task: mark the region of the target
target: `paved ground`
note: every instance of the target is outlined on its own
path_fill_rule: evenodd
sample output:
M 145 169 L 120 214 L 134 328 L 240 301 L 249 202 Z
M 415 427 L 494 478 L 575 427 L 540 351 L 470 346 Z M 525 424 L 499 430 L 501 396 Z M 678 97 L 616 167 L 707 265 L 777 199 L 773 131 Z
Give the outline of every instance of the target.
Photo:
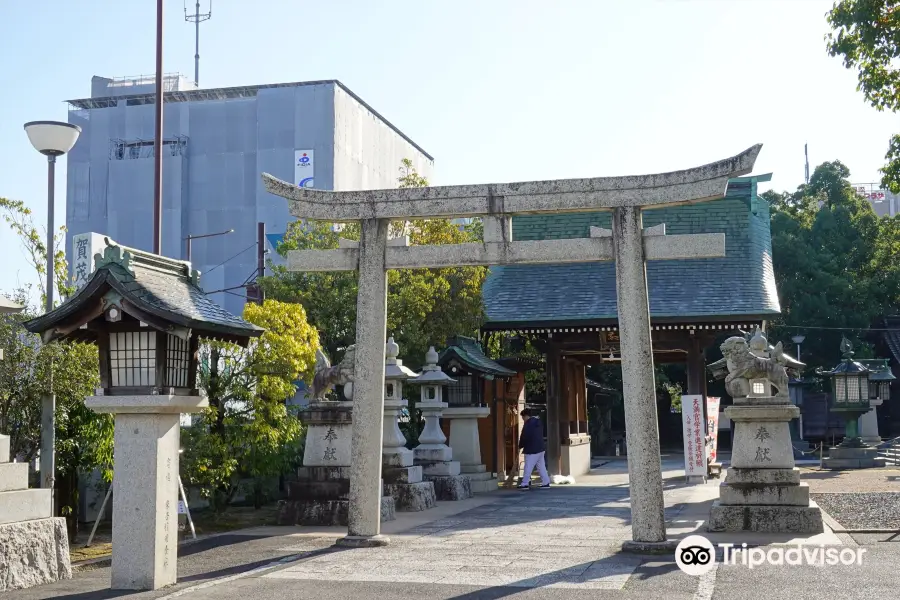
M 767 566 L 751 570 L 741 565 L 721 565 L 710 574 L 699 578 L 686 575 L 675 566 L 672 557 L 633 556 L 618 552 L 621 542 L 630 537 L 630 513 L 625 462 L 613 460 L 574 485 L 527 492 L 503 492 L 461 503 L 442 503 L 436 510 L 402 517 L 385 525 L 393 543 L 386 549 L 337 550 L 330 545 L 342 532 L 334 529 L 312 530 L 303 528 L 259 529 L 210 539 L 187 548 L 179 560 L 180 582 L 170 589 L 126 596 L 137 598 L 237 599 L 250 598 L 311 598 L 327 600 L 423 598 L 464 600 L 514 598 L 665 598 L 669 600 L 704 598 L 820 598 L 826 590 L 830 598 L 896 598 L 900 583 L 900 539 L 886 543 L 887 535 L 864 540 L 866 553 L 862 566 L 844 567 Z M 685 487 L 678 476 L 679 462 L 666 462 L 666 505 L 671 538 L 700 531 L 719 482 Z M 78 575 L 73 581 L 4 594 L 4 600 L 35 600 L 54 597 L 81 600 L 119 597 L 123 594 L 108 591 L 109 569 L 100 569 Z M 713 541 L 780 543 L 792 541 L 790 536 L 716 536 Z M 856 548 L 855 540 L 828 532 L 804 542 Z

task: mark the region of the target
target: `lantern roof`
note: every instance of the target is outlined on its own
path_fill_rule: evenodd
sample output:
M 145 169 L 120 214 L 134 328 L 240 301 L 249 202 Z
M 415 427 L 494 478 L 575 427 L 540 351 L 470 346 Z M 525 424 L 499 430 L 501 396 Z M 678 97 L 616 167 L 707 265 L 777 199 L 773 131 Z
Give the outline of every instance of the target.
M 432 345 L 426 354 L 425 360 L 425 364 L 422 371 L 412 383 L 426 385 L 446 385 L 456 381 L 442 371 L 438 364 L 439 356 L 434 347 Z
M 462 336 L 454 336 L 448 340 L 448 347 L 441 352 L 438 362 L 439 366 L 444 366 L 452 360 L 456 359 L 472 371 L 478 373 L 487 378 L 491 378 L 495 376 L 504 377 L 511 377 L 516 375 L 516 371 L 509 369 L 490 359 L 484 354 L 478 342 L 473 338 Z
M 867 367 L 870 372 L 869 377 L 869 381 L 893 381 L 897 378 L 892 373 L 888 363 L 888 359 L 860 359 L 858 362 Z
M 101 316 L 110 305 L 118 305 L 124 313 L 157 330 L 170 331 L 189 329 L 199 336 L 233 342 L 244 345 L 252 338 L 262 336 L 263 329 L 229 312 L 208 298 L 199 285 L 200 271 L 192 270 L 190 263 L 161 256 L 126 247 L 105 238 L 107 246 L 102 254 L 95 254 L 95 269 L 87 283 L 61 306 L 24 324 L 29 331 L 42 334 L 45 343 L 57 339 L 80 339 L 84 341 L 95 341 L 98 331 L 85 325 Z
M 399 345 L 395 342 L 393 337 L 389 337 L 385 349 L 385 380 L 411 380 L 417 377 L 416 373 L 402 364 L 402 360 L 398 359 L 399 351 Z
M 826 376 L 850 376 L 866 374 L 870 372 L 869 368 L 860 362 L 852 359 L 853 356 L 852 345 L 845 337 L 842 340 L 840 348 L 843 354 L 844 358 L 835 368 L 830 371 L 820 373 Z
M 24 307 L 7 299 L 5 296 L 0 295 L 0 314 L 9 314 L 21 312 L 24 308 Z

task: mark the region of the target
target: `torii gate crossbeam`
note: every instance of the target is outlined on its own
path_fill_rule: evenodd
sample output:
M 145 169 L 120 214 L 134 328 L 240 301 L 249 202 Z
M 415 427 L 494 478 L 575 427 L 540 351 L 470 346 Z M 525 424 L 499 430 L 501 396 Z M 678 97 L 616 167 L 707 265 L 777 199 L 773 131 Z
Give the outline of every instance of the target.
M 729 179 L 750 173 L 762 145 L 756 145 L 734 157 L 697 168 L 657 175 L 479 185 L 341 192 L 300 188 L 263 173 L 266 190 L 289 200 L 291 213 L 300 218 L 332 222 L 361 221 L 361 240 L 333 250 L 305 250 L 288 253 L 289 271 L 359 271 L 349 519 L 346 545 L 380 545 L 388 542 L 380 533 L 381 459 L 384 388 L 384 350 L 386 339 L 387 269 L 478 265 L 615 261 L 619 327 L 621 344 L 633 540 L 625 545 L 640 549 L 668 545 L 666 536 L 645 261 L 721 257 L 725 255 L 724 233 L 666 236 L 664 225 L 643 230 L 641 209 L 705 201 L 723 197 Z M 431 246 L 405 246 L 387 242 L 390 220 L 466 217 L 485 217 L 484 243 Z M 513 241 L 511 218 L 514 214 L 604 211 L 613 210 L 613 230 L 592 228 L 591 238 L 536 241 Z

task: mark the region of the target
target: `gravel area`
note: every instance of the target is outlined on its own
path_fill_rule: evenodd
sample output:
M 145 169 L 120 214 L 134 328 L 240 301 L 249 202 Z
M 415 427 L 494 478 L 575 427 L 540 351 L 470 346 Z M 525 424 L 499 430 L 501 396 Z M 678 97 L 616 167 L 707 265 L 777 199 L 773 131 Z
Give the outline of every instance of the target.
M 811 498 L 827 513 L 846 529 L 900 529 L 900 492 L 871 492 L 867 493 L 835 493 L 811 494 Z
M 801 467 L 801 480 L 809 485 L 811 493 L 883 492 L 900 492 L 900 467 L 893 467 L 870 469 L 860 469 L 841 471 L 821 470 L 817 468 Z

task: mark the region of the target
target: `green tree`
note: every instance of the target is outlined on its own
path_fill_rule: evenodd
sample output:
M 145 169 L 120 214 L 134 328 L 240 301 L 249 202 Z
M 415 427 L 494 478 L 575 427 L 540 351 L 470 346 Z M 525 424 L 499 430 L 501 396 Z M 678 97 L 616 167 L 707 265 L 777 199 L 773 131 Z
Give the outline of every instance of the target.
M 70 537 L 73 541 L 78 531 L 79 511 L 79 476 L 99 468 L 107 482 L 112 479 L 113 421 L 111 415 L 99 415 L 84 406 L 84 398 L 92 395 L 99 384 L 97 349 L 94 345 L 70 342 L 42 344 L 39 336 L 28 333 L 21 324 L 42 313 L 29 306 L 30 286 L 14 293 L 15 301 L 28 307 L 21 314 L 0 316 L 0 345 L 5 357 L 0 363 L 0 431 L 11 436 L 11 452 L 29 461 L 35 458 L 40 448 L 41 397 L 52 390 L 56 397 L 56 486 L 59 491 L 59 514 L 66 516 Z M 22 202 L 0 198 L 0 214 L 18 237 L 36 274 L 43 306 L 46 292 L 44 285 L 46 247 L 27 207 Z M 63 250 L 54 252 L 57 291 L 60 298 L 71 294 L 72 288 L 67 282 L 67 266 Z M 56 247 L 61 249 L 65 231 L 63 227 L 57 235 Z
M 857 70 L 858 80 L 857 89 L 863 93 L 867 101 L 877 110 L 897 112 L 900 107 L 900 69 L 897 62 L 900 57 L 900 9 L 895 0 L 843 0 L 836 2 L 826 18 L 833 31 L 825 36 L 829 55 L 842 57 L 844 67 Z M 887 164 L 882 168 L 883 184 L 894 192 L 900 192 L 900 134 L 894 134 L 890 140 L 886 156 Z
M 315 329 L 308 324 L 302 305 L 266 300 L 263 305 L 246 304 L 243 318 L 266 329 L 264 334 L 245 348 L 230 343 L 211 341 L 201 346 L 199 386 L 208 394 L 209 406 L 184 434 L 182 472 L 188 485 L 196 486 L 217 512 L 225 511 L 240 488 L 241 480 L 252 479 L 254 504 L 259 507 L 264 500 L 265 483 L 286 473 L 298 464 L 303 432 L 301 421 L 295 411 L 288 409 L 285 401 L 295 394 L 297 380 L 311 381 L 319 340 Z
M 840 358 L 839 345 L 842 334 L 854 338 L 859 352 L 868 352 L 863 334 L 879 316 L 890 313 L 900 305 L 900 272 L 897 260 L 900 247 L 900 220 L 876 216 L 868 201 L 855 193 L 848 180 L 849 170 L 837 160 L 817 166 L 808 185 L 801 186 L 795 193 L 763 193 L 772 206 L 771 224 L 774 268 L 783 313 L 773 322 L 773 338 L 784 340 L 801 331 L 806 337 L 803 360 L 813 367 L 832 367 Z
M 404 363 L 413 368 L 420 367 L 429 345 L 441 346 L 449 336 L 456 334 L 474 335 L 483 321 L 481 287 L 487 272 L 486 267 L 454 267 L 441 269 L 390 270 L 388 276 L 388 331 L 400 346 Z M 263 278 L 262 285 L 268 297 L 303 304 L 311 324 L 318 329 L 322 345 L 332 362 L 339 360 L 344 349 L 355 342 L 357 273 L 311 273 L 291 272 L 281 266 L 273 266 L 273 276 Z M 445 219 L 418 219 L 392 224 L 392 236 L 409 235 L 411 245 L 457 244 L 481 240 L 479 222 L 462 227 Z M 335 232 L 329 223 L 299 221 L 291 224 L 277 251 L 284 257 L 290 250 L 338 248 L 338 238 L 359 239 L 358 223 L 348 224 L 341 232 Z M 427 179 L 416 172 L 410 160 L 404 159 L 398 180 L 400 187 L 420 187 L 428 185 Z

